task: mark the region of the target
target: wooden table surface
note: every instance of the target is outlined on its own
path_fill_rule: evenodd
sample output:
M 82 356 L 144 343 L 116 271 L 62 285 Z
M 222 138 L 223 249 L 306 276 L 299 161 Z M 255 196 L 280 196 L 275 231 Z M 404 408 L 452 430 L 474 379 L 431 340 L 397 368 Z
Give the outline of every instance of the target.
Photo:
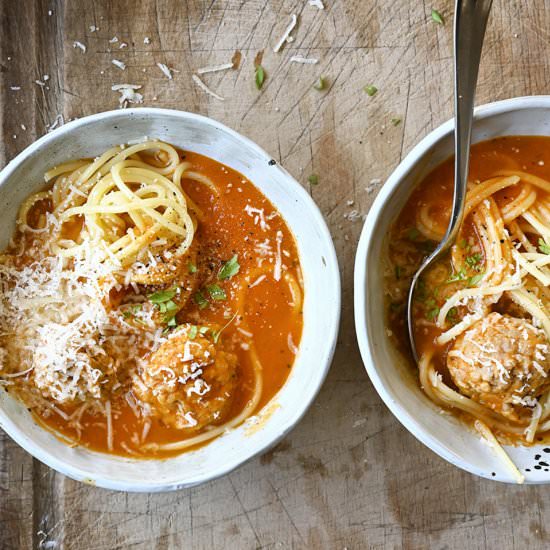
M 352 278 L 354 254 L 362 223 L 355 213 L 366 214 L 381 184 L 403 157 L 427 133 L 452 115 L 452 1 L 444 0 L 326 0 L 323 12 L 304 0 L 89 0 L 1 0 L 0 41 L 0 161 L 3 165 L 55 123 L 118 107 L 118 93 L 110 89 L 113 84 L 140 84 L 144 105 L 181 109 L 209 115 L 253 139 L 273 155 L 309 190 L 330 226 L 339 257 L 343 284 L 343 316 L 337 352 L 329 376 L 319 396 L 299 426 L 275 449 L 221 479 L 193 489 L 166 494 L 131 495 L 94 488 L 67 479 L 35 460 L 0 432 L 0 549 L 74 549 L 289 548 L 549 548 L 550 534 L 546 525 L 550 508 L 550 495 L 545 487 L 507 486 L 473 477 L 444 462 L 405 431 L 380 400 L 364 372 L 354 335 Z M 478 103 L 547 91 L 550 83 L 550 9 L 548 1 L 494 0 L 478 87 Z M 190 78 L 199 67 L 230 62 L 236 51 L 242 52 L 239 69 L 205 75 L 203 81 L 226 101 L 207 96 Z M 293 41 L 277 54 L 272 50 L 294 13 L 300 17 Z M 267 78 L 261 92 L 254 86 L 254 60 L 262 53 Z M 297 54 L 318 59 L 316 66 L 290 63 L 290 57 Z M 437 8 L 445 18 L 444 26 L 431 21 L 431 8 Z M 317 92 L 312 86 L 321 75 L 327 78 L 327 90 Z M 163 63 L 174 70 L 170 81 L 155 64 Z M 318 172 L 320 184 L 310 189 L 307 177 Z M 379 92 L 372 98 L 362 90 L 367 85 L 375 85 Z M 126 64 L 124 71 L 111 63 L 114 58 Z

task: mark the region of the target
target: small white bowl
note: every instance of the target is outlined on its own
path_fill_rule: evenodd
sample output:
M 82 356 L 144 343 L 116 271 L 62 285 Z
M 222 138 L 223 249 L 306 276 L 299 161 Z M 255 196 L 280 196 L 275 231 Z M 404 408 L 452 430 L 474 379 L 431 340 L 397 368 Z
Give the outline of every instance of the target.
M 285 385 L 259 415 L 258 425 L 248 422 L 214 440 L 202 448 L 164 460 L 134 460 L 90 451 L 80 447 L 70 448 L 36 424 L 24 406 L 0 389 L 0 427 L 32 455 L 56 470 L 77 480 L 111 489 L 141 492 L 172 490 L 199 484 L 223 475 L 274 445 L 298 423 L 318 393 L 330 366 L 336 342 L 340 315 L 340 283 L 337 259 L 330 234 L 319 210 L 305 190 L 260 147 L 222 124 L 202 116 L 174 110 L 139 108 L 100 113 L 71 122 L 40 139 L 23 151 L 0 172 L 0 247 L 4 248 L 12 233 L 18 207 L 26 197 L 43 186 L 43 174 L 49 168 L 67 160 L 98 155 L 110 147 L 147 136 L 158 138 L 185 149 L 206 155 L 239 171 L 257 186 L 281 213 L 296 239 L 304 277 L 304 329 L 298 355 Z
M 439 455 L 456 466 L 480 476 L 505 482 L 515 482 L 513 477 L 493 451 L 475 432 L 451 415 L 445 414 L 425 396 L 419 386 L 417 372 L 413 370 L 405 357 L 397 351 L 386 333 L 383 293 L 383 279 L 380 259 L 386 252 L 386 235 L 391 224 L 400 212 L 414 187 L 435 167 L 454 153 L 454 121 L 450 120 L 426 136 L 406 157 L 386 181 L 369 212 L 360 238 L 355 264 L 355 293 L 354 300 L 357 337 L 364 364 L 372 382 L 382 399 L 397 418 L 414 436 Z M 501 136 L 514 135 L 535 135 L 550 136 L 550 96 L 535 96 L 506 100 L 479 107 L 475 110 L 473 136 L 474 143 Z M 526 483 L 550 483 L 550 472 L 534 469 L 536 453 L 550 459 L 550 455 L 543 451 L 545 445 L 535 445 L 531 447 L 505 447 L 511 458 L 526 477 Z

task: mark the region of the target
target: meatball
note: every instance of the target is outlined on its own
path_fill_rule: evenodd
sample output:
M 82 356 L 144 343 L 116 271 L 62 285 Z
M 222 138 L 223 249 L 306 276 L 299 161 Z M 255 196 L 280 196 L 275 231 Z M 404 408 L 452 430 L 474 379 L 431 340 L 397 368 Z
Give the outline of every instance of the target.
M 545 333 L 527 320 L 503 315 L 494 311 L 457 338 L 447 357 L 447 367 L 455 384 L 463 394 L 513 420 L 519 420 L 524 407 L 532 407 L 536 400 L 550 385 L 550 361 L 549 357 L 550 347 Z
M 183 430 L 198 431 L 211 424 L 218 423 L 225 417 L 231 405 L 237 381 L 237 356 L 226 350 L 220 340 L 215 341 L 213 329 L 186 324 L 173 333 L 150 357 L 148 363 L 134 379 L 133 390 L 136 396 L 149 408 L 151 415 L 161 419 L 164 424 Z

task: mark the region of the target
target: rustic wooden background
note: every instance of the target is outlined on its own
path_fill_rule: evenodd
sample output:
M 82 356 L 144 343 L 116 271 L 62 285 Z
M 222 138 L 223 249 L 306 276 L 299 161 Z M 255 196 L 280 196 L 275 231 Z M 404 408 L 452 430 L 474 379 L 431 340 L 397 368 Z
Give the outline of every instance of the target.
M 306 548 L 549 548 L 550 495 L 545 487 L 511 487 L 475 478 L 445 463 L 406 432 L 387 410 L 368 381 L 356 346 L 352 312 L 352 276 L 354 252 L 362 224 L 351 211 L 366 213 L 382 182 L 417 141 L 452 114 L 452 0 L 326 0 L 323 12 L 302 0 L 0 0 L 0 123 L 3 135 L 0 151 L 2 165 L 49 128 L 61 114 L 65 120 L 118 107 L 118 95 L 110 86 L 122 83 L 143 85 L 144 105 L 185 109 L 214 117 L 255 140 L 281 162 L 307 189 L 309 173 L 319 173 L 319 184 L 309 190 L 329 222 L 340 259 L 343 282 L 343 318 L 337 354 L 324 388 L 304 420 L 276 449 L 219 480 L 197 488 L 169 494 L 128 495 L 85 486 L 59 475 L 30 457 L 6 436 L 0 433 L 0 549 L 55 549 Z M 547 91 L 550 83 L 550 4 L 545 0 L 495 0 L 480 75 L 478 103 Z M 204 80 L 225 102 L 207 96 L 190 81 L 197 67 L 229 62 L 237 49 L 243 55 L 239 70 L 205 75 Z M 294 42 L 277 55 L 271 51 L 293 12 L 300 16 Z M 254 85 L 254 60 L 261 51 L 267 79 L 261 92 Z M 294 53 L 320 59 L 318 65 L 297 65 L 288 61 Z M 178 71 L 169 81 L 156 66 L 159 61 Z M 311 87 L 321 74 L 327 78 L 328 89 L 320 93 Z M 430 10 L 435 7 L 446 17 L 444 26 L 432 22 Z M 379 91 L 371 98 L 362 89 L 369 83 Z M 127 64 L 124 71 L 111 64 L 113 58 Z M 86 45 L 86 53 L 73 46 L 74 40 Z M 394 127 L 392 117 L 403 121 Z

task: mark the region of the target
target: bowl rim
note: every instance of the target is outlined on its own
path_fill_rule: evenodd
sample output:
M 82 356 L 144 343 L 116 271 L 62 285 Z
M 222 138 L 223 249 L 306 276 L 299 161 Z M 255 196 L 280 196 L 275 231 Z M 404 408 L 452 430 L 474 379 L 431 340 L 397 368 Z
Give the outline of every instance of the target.
M 443 138 L 454 132 L 454 118 L 451 118 L 430 132 L 416 145 L 411 150 L 388 177 L 369 210 L 361 233 L 355 258 L 354 273 L 354 314 L 357 340 L 364 366 L 372 383 L 381 399 L 401 424 L 418 440 L 442 458 L 461 469 L 478 476 L 495 481 L 514 483 L 510 479 L 492 475 L 486 470 L 478 469 L 470 463 L 461 460 L 442 445 L 392 396 L 379 375 L 372 348 L 372 331 L 367 322 L 367 290 L 369 283 L 369 274 L 367 268 L 367 259 L 371 253 L 372 244 L 377 238 L 382 239 L 384 235 L 376 236 L 375 227 L 384 207 L 395 191 L 403 182 L 404 177 L 410 172 L 418 161 Z M 516 97 L 480 105 L 474 109 L 474 122 L 509 112 L 550 107 L 550 95 L 537 95 Z M 526 485 L 531 483 L 540 484 L 550 483 L 550 477 L 545 481 L 526 481 Z
M 297 426 L 315 400 L 326 378 L 334 356 L 340 324 L 341 308 L 341 282 L 339 266 L 333 240 L 326 222 L 317 204 L 296 179 L 277 162 L 275 166 L 270 166 L 270 170 L 276 170 L 280 172 L 293 196 L 298 201 L 308 204 L 310 214 L 315 223 L 322 241 L 326 243 L 325 258 L 327 270 L 327 280 L 331 281 L 330 291 L 325 295 L 330 298 L 327 303 L 331 311 L 328 330 L 324 335 L 315 384 L 308 399 L 297 402 L 297 407 L 289 419 L 280 426 L 275 435 L 258 444 L 252 453 L 242 456 L 211 471 L 197 475 L 191 482 L 160 482 L 143 479 L 138 483 L 117 480 L 113 477 L 100 477 L 87 470 L 71 465 L 53 455 L 51 451 L 45 450 L 17 428 L 8 417 L 4 417 L 6 421 L 2 423 L 2 428 L 8 436 L 35 458 L 55 470 L 75 480 L 106 489 L 134 492 L 155 492 L 181 489 L 199 485 L 226 475 L 247 462 L 264 453 L 275 445 Z M 89 124 L 112 118 L 140 116 L 148 116 L 153 118 L 158 115 L 190 120 L 225 132 L 251 149 L 267 164 L 274 158 L 255 142 L 216 120 L 206 116 L 182 110 L 151 107 L 134 108 L 110 110 L 92 114 L 69 122 L 58 128 L 42 136 L 21 151 L 0 170 L 0 188 L 12 176 L 13 172 L 46 144 Z M 268 404 L 264 405 L 263 410 L 284 391 L 286 381 Z M 243 423 L 234 429 L 243 429 Z M 290 223 L 288 228 L 293 232 Z

